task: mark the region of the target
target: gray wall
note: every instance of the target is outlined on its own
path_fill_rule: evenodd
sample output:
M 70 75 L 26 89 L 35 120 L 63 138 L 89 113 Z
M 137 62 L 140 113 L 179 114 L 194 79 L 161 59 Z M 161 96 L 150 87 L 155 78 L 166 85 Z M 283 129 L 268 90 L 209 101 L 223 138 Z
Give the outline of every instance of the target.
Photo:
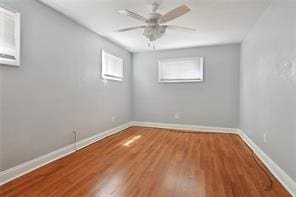
M 145 121 L 184 124 L 238 128 L 239 76 L 240 50 L 239 43 L 229 45 L 213 46 L 194 48 L 159 51 L 134 54 L 133 73 L 133 110 L 134 120 L 139 121 Z M 194 57 L 196 56 L 204 56 L 205 60 L 204 74 L 205 80 L 203 83 L 158 83 L 158 61 L 164 59 L 184 58 L 189 57 Z M 179 119 L 175 119 L 174 114 L 179 113 Z
M 0 3 L 12 8 L 22 13 L 22 31 L 21 68 L 0 65 L 1 115 L 1 148 L 2 160 L 1 171 L 73 143 L 72 130 L 77 128 L 79 140 L 127 122 L 131 120 L 131 73 L 132 55 L 127 51 L 84 28 L 35 0 L 0 0 Z M 105 86 L 100 77 L 100 53 L 102 48 L 124 59 L 124 82 L 109 81 Z M 116 116 L 116 122 L 111 121 L 112 116 Z
M 296 10 L 296 2 L 292 3 L 274 3 L 267 9 L 254 28 L 243 41 L 241 49 L 241 77 L 240 128 L 266 153 L 283 169 L 296 181 Z M 264 134 L 266 134 L 266 142 L 264 142 Z
M 1 4 L 14 8 L 22 13 L 22 60 L 20 68 L 0 66 L 0 171 L 4 170 L 73 143 L 72 130 L 77 128 L 79 140 L 132 120 L 131 109 L 134 115 L 133 120 L 228 127 L 238 127 L 239 80 L 239 45 L 225 45 L 134 54 L 133 83 L 131 74 L 132 55 L 127 51 L 82 27 L 47 7 L 33 0 L 0 0 Z M 296 3 L 273 3 L 241 45 L 240 128 L 296 181 L 296 55 Z M 172 83 L 162 84 L 158 83 L 158 60 L 162 59 L 192 57 L 193 56 L 205 56 L 205 83 Z M 100 78 L 100 52 L 103 48 L 123 58 L 125 63 L 124 83 L 109 81 L 105 85 Z M 175 113 L 179 113 L 180 119 L 173 118 Z M 116 122 L 111 121 L 112 116 L 116 116 Z M 266 133 L 266 142 L 263 141 Z

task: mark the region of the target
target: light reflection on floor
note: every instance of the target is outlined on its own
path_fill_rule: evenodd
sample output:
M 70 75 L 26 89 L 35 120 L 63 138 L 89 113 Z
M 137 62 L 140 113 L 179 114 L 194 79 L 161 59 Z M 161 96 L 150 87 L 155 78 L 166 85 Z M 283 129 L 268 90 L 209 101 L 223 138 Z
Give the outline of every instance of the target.
M 141 135 L 138 135 L 134 137 L 123 144 L 124 146 L 128 147 L 134 142 L 142 137 Z
M 199 177 L 196 177 L 192 175 L 190 175 L 186 172 L 180 174 L 176 174 L 175 171 L 172 170 L 165 173 L 164 186 L 167 190 L 174 194 L 179 194 L 181 193 L 185 196 L 192 196 L 196 195 L 199 196 L 205 196 L 204 189 L 201 189 L 205 187 L 205 186 L 202 181 L 199 180 Z M 187 176 L 184 175 L 187 174 Z
M 120 173 L 116 173 L 116 174 L 108 176 L 107 177 L 101 184 L 101 186 L 99 190 L 95 193 L 95 196 L 102 197 L 119 196 L 121 196 L 120 191 L 119 189 L 121 184 L 123 183 L 122 178 L 122 174 Z

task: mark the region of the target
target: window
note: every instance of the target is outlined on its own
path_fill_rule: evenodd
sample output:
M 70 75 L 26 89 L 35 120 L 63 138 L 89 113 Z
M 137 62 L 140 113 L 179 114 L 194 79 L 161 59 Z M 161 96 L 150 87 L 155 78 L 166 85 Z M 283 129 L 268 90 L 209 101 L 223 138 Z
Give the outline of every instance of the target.
M 159 63 L 159 82 L 199 82 L 203 81 L 203 57 L 195 57 L 193 58 L 180 59 L 164 60 L 160 60 Z
M 107 79 L 119 81 L 122 81 L 123 79 L 123 60 L 120 58 L 110 54 L 102 50 L 102 78 Z
M 0 64 L 19 66 L 20 64 L 20 14 L 10 10 L 0 7 Z

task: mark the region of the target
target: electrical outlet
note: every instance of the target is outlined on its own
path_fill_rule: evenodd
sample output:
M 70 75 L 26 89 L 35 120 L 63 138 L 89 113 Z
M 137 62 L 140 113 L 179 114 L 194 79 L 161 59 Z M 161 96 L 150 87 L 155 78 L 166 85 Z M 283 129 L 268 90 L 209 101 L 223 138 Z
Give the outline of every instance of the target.
M 264 143 L 268 142 L 267 141 L 267 133 L 264 133 L 263 138 Z
M 115 122 L 116 121 L 116 117 L 114 115 L 111 119 L 112 122 Z
M 175 119 L 179 119 L 180 117 L 178 113 L 175 113 L 174 116 Z

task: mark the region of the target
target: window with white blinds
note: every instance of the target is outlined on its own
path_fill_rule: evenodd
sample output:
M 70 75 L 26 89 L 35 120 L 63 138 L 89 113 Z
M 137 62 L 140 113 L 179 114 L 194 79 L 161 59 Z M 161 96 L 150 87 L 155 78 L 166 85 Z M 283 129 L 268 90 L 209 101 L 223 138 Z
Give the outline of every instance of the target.
M 10 10 L 0 7 L 0 64 L 19 66 L 20 61 L 19 58 L 20 54 L 19 50 L 20 42 L 20 14 Z
M 177 59 L 167 60 L 163 60 L 159 61 L 159 82 L 199 82 L 203 81 L 203 57 L 193 57 L 195 58 Z
M 120 58 L 110 54 L 102 50 L 102 78 L 107 79 L 122 81 L 123 79 L 123 60 Z

